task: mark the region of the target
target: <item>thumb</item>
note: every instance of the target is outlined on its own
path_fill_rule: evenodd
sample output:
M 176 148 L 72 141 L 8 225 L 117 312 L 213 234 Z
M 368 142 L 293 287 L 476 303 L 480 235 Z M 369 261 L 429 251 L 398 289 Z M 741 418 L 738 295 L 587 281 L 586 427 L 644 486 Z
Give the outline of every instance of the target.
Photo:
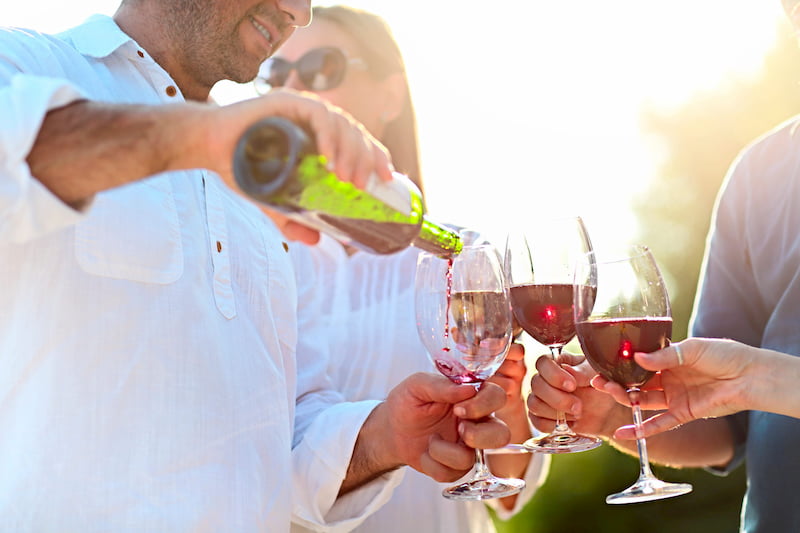
M 473 386 L 469 384 L 458 384 L 454 383 L 447 378 L 438 374 L 419 372 L 408 377 L 404 381 L 407 391 L 415 398 L 421 402 L 430 403 L 444 403 L 455 404 L 475 396 L 477 392 Z
M 672 413 L 668 411 L 653 416 L 649 418 L 642 423 L 642 431 L 638 436 L 634 425 L 629 425 L 623 426 L 617 429 L 614 434 L 614 438 L 621 440 L 634 440 L 638 438 L 646 438 L 675 428 L 681 425 L 681 421 Z
M 635 361 L 646 370 L 657 371 L 676 368 L 687 363 L 682 356 L 682 351 L 680 347 L 680 343 L 677 343 L 663 349 L 648 353 L 638 352 L 634 354 Z

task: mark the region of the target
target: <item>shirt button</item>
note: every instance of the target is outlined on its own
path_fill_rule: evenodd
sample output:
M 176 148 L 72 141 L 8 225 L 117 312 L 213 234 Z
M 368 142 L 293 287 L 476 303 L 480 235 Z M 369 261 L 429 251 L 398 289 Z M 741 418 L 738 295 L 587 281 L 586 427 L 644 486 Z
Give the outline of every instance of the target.
M 144 58 L 144 54 L 143 51 L 139 50 L 138 49 L 137 54 L 140 58 Z
M 171 85 L 166 88 L 166 94 L 171 97 L 172 97 L 176 96 L 177 92 L 177 89 L 173 86 Z

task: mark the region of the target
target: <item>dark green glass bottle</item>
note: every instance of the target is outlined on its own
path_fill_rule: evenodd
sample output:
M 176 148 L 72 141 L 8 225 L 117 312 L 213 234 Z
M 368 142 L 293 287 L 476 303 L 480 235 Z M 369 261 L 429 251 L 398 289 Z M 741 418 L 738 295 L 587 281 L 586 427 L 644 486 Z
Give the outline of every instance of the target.
M 394 180 L 387 182 L 374 178 L 363 191 L 348 182 L 341 181 L 326 168 L 326 158 L 316 153 L 313 141 L 303 129 L 288 120 L 278 117 L 271 117 L 255 123 L 242 136 L 237 145 L 234 156 L 234 174 L 239 187 L 252 198 L 270 206 L 306 225 L 331 235 L 343 242 L 372 253 L 387 254 L 399 251 L 411 245 L 442 256 L 450 256 L 460 252 L 463 243 L 457 233 L 426 218 L 420 190 L 406 177 L 397 173 Z

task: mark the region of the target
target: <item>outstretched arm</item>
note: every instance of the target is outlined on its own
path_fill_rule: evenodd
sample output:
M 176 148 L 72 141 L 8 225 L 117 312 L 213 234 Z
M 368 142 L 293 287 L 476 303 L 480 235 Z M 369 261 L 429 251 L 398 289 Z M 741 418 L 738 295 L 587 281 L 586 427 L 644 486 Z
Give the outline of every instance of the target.
M 623 452 L 636 455 L 635 441 L 615 432 L 619 427 L 632 422 L 630 409 L 627 404 L 619 403 L 603 389 L 597 390 L 591 384 L 597 374 L 582 357 L 567 354 L 563 354 L 558 364 L 544 356 L 537 360 L 537 373 L 532 380 L 532 392 L 528 399 L 528 405 L 532 421 L 537 428 L 543 431 L 553 430 L 556 410 L 564 411 L 573 430 L 580 433 L 599 436 Z M 692 467 L 714 466 L 726 464 L 733 456 L 733 444 L 731 430 L 724 419 L 697 420 L 685 425 L 676 431 L 654 436 L 648 440 L 648 451 L 651 460 L 661 464 Z
M 800 358 L 770 350 L 755 348 L 735 341 L 693 338 L 652 353 L 636 353 L 636 360 L 642 367 L 659 372 L 644 388 L 641 404 L 647 409 L 666 409 L 645 421 L 643 428 L 645 437 L 669 430 L 696 419 L 718 417 L 744 410 L 766 411 L 800 418 L 800 390 L 796 387 L 800 376 Z M 598 376 L 592 381 L 594 386 L 611 394 L 620 402 L 626 402 L 622 388 Z M 614 433 L 619 438 L 626 439 L 635 438 L 632 426 L 623 426 Z
M 331 161 L 340 178 L 354 182 L 358 187 L 364 184 L 372 171 L 389 180 L 391 168 L 386 150 L 370 136 L 360 124 L 319 99 L 289 90 L 281 90 L 262 97 L 220 107 L 197 103 L 152 106 L 107 104 L 81 100 L 53 110 L 46 115 L 35 143 L 27 158 L 32 174 L 66 204 L 79 205 L 98 192 L 165 171 L 206 167 L 232 182 L 232 157 L 236 143 L 246 128 L 261 118 L 279 115 L 309 127 L 314 134 L 321 153 Z

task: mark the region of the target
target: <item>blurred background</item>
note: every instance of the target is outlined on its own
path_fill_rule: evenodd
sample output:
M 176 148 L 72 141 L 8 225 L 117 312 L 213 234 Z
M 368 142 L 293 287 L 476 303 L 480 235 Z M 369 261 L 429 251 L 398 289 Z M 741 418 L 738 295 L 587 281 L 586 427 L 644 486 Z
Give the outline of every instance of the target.
M 477 228 L 499 239 L 510 225 L 541 223 L 553 212 L 566 211 L 583 215 L 596 247 L 609 243 L 636 242 L 649 244 L 665 273 L 673 304 L 675 341 L 685 337 L 715 195 L 731 162 L 749 142 L 800 110 L 800 52 L 778 1 L 712 0 L 676 0 L 666 3 L 619 0 L 612 2 L 520 2 L 351 0 L 347 3 L 379 13 L 391 24 L 404 53 L 418 115 L 427 203 L 433 219 Z M 499 532 L 614 532 L 736 532 L 745 480 L 743 469 L 723 479 L 699 470 L 655 469 L 663 479 L 691 482 L 693 494 L 660 502 L 621 506 L 605 505 L 605 495 L 628 486 L 637 475 L 637 461 L 605 446 L 589 452 L 555 457 L 548 480 L 520 516 L 498 526 Z M 80 21 L 93 12 L 113 14 L 118 0 L 85 0 L 79 5 L 57 2 L 5 2 L 0 9 L 0 23 L 54 32 Z M 251 86 L 222 83 L 212 93 L 221 104 L 254 96 Z M 528 338 L 530 357 L 546 351 Z

